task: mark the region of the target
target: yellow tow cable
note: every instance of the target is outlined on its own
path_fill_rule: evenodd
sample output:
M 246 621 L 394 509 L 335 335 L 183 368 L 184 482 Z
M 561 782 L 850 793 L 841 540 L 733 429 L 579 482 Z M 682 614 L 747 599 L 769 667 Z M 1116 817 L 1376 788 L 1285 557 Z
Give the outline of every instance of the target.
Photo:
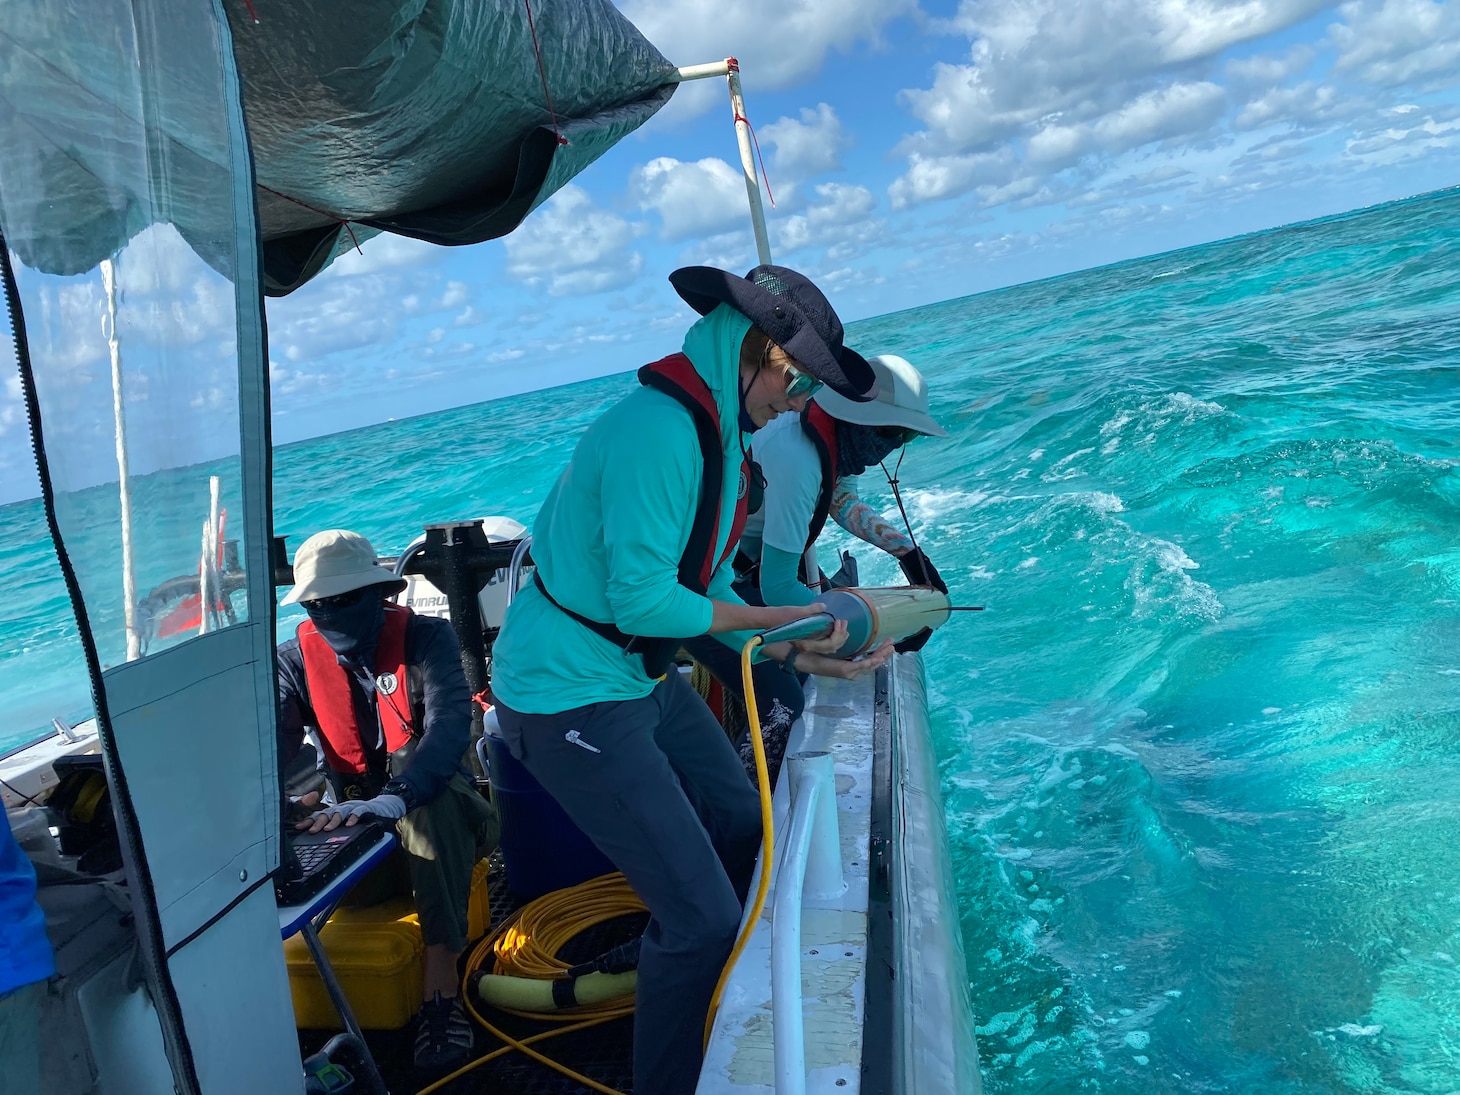
M 725 986 L 764 908 L 772 869 L 774 845 L 771 790 L 762 732 L 756 701 L 751 661 L 754 650 L 763 642 L 761 635 L 755 635 L 743 646 L 741 657 L 742 680 L 759 792 L 763 833 L 760 877 L 756 894 L 739 936 L 725 965 L 711 998 L 704 1033 L 704 1048 L 708 1048 L 714 1021 Z

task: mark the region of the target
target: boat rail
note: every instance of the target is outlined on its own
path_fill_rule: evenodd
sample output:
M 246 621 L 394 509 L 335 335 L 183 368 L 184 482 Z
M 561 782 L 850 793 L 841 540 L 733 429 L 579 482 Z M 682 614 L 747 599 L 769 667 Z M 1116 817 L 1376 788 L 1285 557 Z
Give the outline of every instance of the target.
M 804 1095 L 806 1088 L 806 1062 L 801 960 L 801 911 L 807 890 L 813 898 L 838 898 L 848 887 L 843 875 L 835 799 L 835 768 L 830 752 L 816 751 L 791 755 L 786 759 L 791 781 L 791 811 L 788 840 L 778 873 L 773 910 L 771 950 L 775 1085 L 776 1095 Z

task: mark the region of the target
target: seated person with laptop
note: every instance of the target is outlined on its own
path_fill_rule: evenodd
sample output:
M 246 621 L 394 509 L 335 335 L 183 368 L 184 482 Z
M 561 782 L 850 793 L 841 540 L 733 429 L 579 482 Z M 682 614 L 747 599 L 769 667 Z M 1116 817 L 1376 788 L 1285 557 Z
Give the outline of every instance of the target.
M 424 939 L 423 1002 L 414 1053 L 416 1068 L 429 1074 L 450 1071 L 469 1060 L 474 1036 L 458 995 L 457 958 L 465 946 L 470 882 L 475 864 L 495 847 L 500 828 L 496 812 L 467 779 L 460 763 L 470 744 L 471 701 L 455 636 L 447 620 L 414 615 L 409 608 L 386 601 L 406 584 L 376 562 L 375 550 L 362 535 L 333 529 L 312 536 L 296 551 L 293 588 L 281 602 L 302 604 L 309 617 L 278 650 L 279 764 L 284 770 L 302 748 L 307 727 L 316 729 L 334 802 L 296 823 L 301 831 L 324 832 L 370 819 L 396 826 Z

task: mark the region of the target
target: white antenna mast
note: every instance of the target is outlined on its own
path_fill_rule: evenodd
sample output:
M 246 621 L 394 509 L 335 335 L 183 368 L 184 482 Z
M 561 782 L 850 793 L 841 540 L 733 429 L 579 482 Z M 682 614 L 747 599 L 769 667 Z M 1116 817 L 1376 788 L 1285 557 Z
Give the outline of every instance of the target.
M 760 176 L 757 169 L 750 127 L 745 111 L 738 61 L 732 57 L 723 61 L 678 68 L 674 78 L 679 82 L 725 76 L 727 82 L 755 239 L 759 264 L 768 264 L 772 262 L 764 211 L 760 194 Z
M 109 257 L 100 263 L 100 270 L 107 299 L 108 310 L 103 322 L 103 332 L 109 346 L 114 409 L 115 450 L 119 477 L 126 657 L 128 661 L 137 660 L 141 654 L 141 638 L 136 625 L 136 593 L 132 530 L 132 520 L 125 412 L 119 338 L 117 327 L 118 301 L 115 260 Z

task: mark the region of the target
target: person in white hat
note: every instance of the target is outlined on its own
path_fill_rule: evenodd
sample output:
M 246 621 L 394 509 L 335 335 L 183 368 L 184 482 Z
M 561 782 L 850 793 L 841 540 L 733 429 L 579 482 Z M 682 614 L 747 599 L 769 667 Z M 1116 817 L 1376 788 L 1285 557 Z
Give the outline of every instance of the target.
M 815 575 L 808 582 L 801 563 L 830 518 L 858 538 L 894 555 L 910 584 L 932 586 L 946 593 L 947 587 L 930 560 L 905 531 L 860 499 L 855 480 L 867 467 L 880 464 L 916 437 L 946 437 L 946 431 L 931 417 L 925 379 L 909 361 L 891 354 L 869 359 L 880 387 L 873 401 L 853 402 L 826 388 L 818 392 L 801 415 L 767 427 L 756 436 L 754 455 L 766 481 L 763 506 L 748 519 L 736 561 L 741 595 L 776 604 L 813 602 L 817 592 Z M 914 635 L 898 646 L 899 651 L 920 649 L 930 633 Z
M 947 436 L 930 414 L 925 382 L 919 371 L 902 357 L 886 355 L 869 359 L 879 387 L 871 401 L 855 402 L 824 386 L 798 415 L 782 415 L 755 434 L 753 456 L 765 481 L 761 507 L 749 515 L 734 562 L 738 578 L 733 588 L 748 604 L 811 604 L 822 587 L 806 584 L 802 562 L 806 552 L 815 543 L 829 517 L 861 539 L 894 555 L 910 583 L 948 590 L 936 569 L 913 540 L 858 497 L 854 478 L 917 436 Z M 755 691 L 766 750 L 776 768 L 790 732 L 805 705 L 801 682 L 810 668 L 805 657 L 794 650 L 784 662 L 756 665 Z M 706 636 L 685 641 L 687 651 L 733 694 L 745 700 L 738 657 Z M 920 650 L 932 633 L 927 628 L 895 645 L 898 652 Z M 736 743 L 748 768 L 752 764 L 748 737 Z
M 440 1074 L 466 1063 L 473 1045 L 472 1029 L 457 995 L 457 958 L 465 946 L 471 875 L 477 862 L 496 846 L 500 826 L 494 807 L 468 782 L 460 761 L 470 745 L 471 700 L 455 635 L 447 620 L 415 615 L 409 608 L 387 601 L 406 584 L 379 564 L 367 538 L 347 530 L 328 530 L 308 538 L 294 556 L 294 587 L 280 602 L 301 604 L 309 617 L 277 652 L 280 766 L 283 771 L 300 751 L 307 727 L 316 730 L 334 803 L 297 823 L 315 832 L 358 823 L 363 815 L 394 822 L 408 871 L 423 938 L 423 1003 L 415 1048 L 415 1065 L 424 1074 Z

